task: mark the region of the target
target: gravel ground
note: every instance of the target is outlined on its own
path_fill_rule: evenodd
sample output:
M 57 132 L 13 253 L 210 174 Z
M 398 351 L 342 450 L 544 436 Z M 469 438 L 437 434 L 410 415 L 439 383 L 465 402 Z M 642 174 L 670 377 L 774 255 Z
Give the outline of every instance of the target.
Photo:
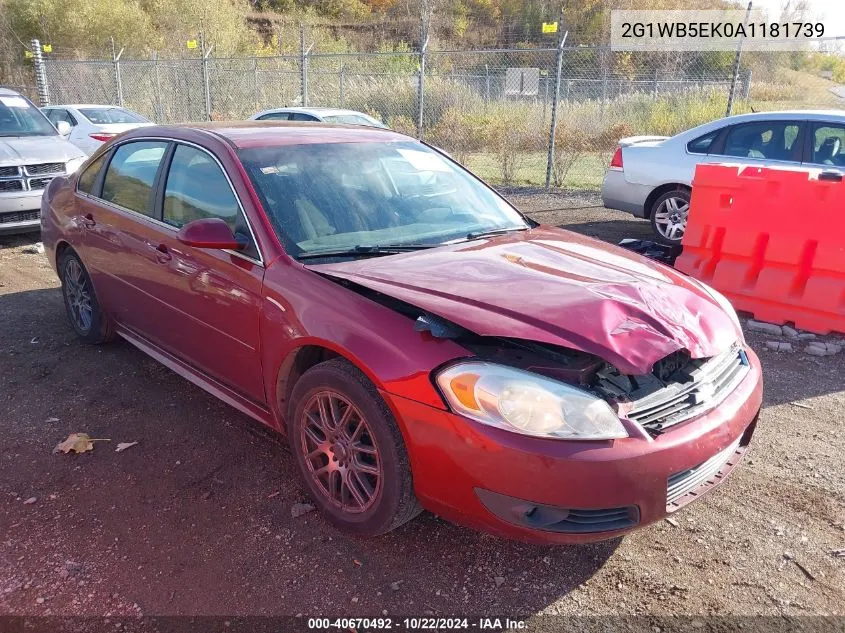
M 0 238 L 0 545 L 0 615 L 310 615 L 367 616 L 496 614 L 535 619 L 540 614 L 632 615 L 845 615 L 845 560 L 831 553 L 845 547 L 845 352 L 827 358 L 766 350 L 767 337 L 747 333 L 764 364 L 766 395 L 757 433 L 747 458 L 723 487 L 673 517 L 616 541 L 577 547 L 540 547 L 505 541 L 449 524 L 427 513 L 385 537 L 366 541 L 341 536 L 313 512 L 294 518 L 290 508 L 306 499 L 290 455 L 274 435 L 124 343 L 92 348 L 77 341 L 66 322 L 57 281 L 42 254 L 28 253 L 36 238 Z M 649 236 L 649 224 L 599 207 L 594 195 L 513 194 L 516 204 L 539 220 L 610 240 Z M 111 439 L 84 455 L 53 455 L 51 449 L 71 432 Z M 121 453 L 114 452 L 117 442 L 139 442 Z

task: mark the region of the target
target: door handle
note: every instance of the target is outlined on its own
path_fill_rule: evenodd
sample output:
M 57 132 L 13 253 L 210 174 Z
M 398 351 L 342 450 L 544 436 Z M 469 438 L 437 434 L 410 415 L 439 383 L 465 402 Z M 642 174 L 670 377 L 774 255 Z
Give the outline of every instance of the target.
M 162 243 L 155 247 L 155 255 L 159 262 L 163 263 L 167 263 L 173 258 L 166 245 Z
M 824 171 L 819 174 L 819 181 L 828 181 L 841 182 L 843 178 L 842 173 L 835 171 Z
M 83 217 L 82 221 L 82 225 L 86 228 L 92 228 L 97 224 L 92 213 L 88 213 Z

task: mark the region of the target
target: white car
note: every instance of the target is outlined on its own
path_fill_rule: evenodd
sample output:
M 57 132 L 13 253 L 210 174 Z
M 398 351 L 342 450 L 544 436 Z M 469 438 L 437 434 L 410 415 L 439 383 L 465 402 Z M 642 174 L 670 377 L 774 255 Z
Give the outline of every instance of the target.
M 26 97 L 12 90 L 0 87 L 0 234 L 26 233 L 40 230 L 40 213 L 42 194 L 52 179 L 74 173 L 85 162 L 85 156 L 79 149 L 63 139 L 60 133 L 70 132 L 65 123 L 59 124 L 59 132 Z
M 321 122 L 336 124 L 347 124 L 383 128 L 387 127 L 381 122 L 367 114 L 352 110 L 317 107 L 286 107 L 262 111 L 252 116 L 250 120 L 298 121 Z
M 139 127 L 154 125 L 150 121 L 137 113 L 122 107 L 107 105 L 83 104 L 44 106 L 42 110 L 56 127 L 62 120 L 71 126 L 71 132 L 66 138 L 89 156 L 101 146 L 101 145 L 120 133 Z
M 629 137 L 621 140 L 604 178 L 601 193 L 604 207 L 630 212 L 637 217 L 650 219 L 658 241 L 667 244 L 681 243 L 685 228 L 695 167 L 698 163 L 724 163 L 765 166 L 788 165 L 828 168 L 835 171 L 845 171 L 845 110 L 827 111 L 787 111 L 744 114 L 713 121 L 672 137 Z

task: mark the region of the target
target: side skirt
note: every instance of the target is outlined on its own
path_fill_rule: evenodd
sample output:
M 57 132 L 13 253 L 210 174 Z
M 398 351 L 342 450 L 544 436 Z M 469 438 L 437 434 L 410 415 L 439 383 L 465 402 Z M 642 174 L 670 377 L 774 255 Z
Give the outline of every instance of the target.
M 270 410 L 242 396 L 225 385 L 201 372 L 185 362 L 124 327 L 117 326 L 116 331 L 121 337 L 140 350 L 181 376 L 239 411 L 278 431 L 277 425 Z

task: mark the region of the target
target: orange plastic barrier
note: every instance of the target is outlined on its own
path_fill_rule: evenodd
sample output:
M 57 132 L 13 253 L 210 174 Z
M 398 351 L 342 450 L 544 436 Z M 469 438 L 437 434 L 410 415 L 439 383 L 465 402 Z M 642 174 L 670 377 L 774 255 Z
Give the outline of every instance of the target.
M 705 164 L 696 168 L 690 211 L 683 241 L 683 251 L 676 261 L 676 268 L 710 285 L 727 296 L 736 309 L 752 313 L 756 319 L 781 324 L 792 321 L 798 328 L 821 334 L 833 331 L 845 332 L 845 181 L 819 180 L 819 169 L 794 170 Z

